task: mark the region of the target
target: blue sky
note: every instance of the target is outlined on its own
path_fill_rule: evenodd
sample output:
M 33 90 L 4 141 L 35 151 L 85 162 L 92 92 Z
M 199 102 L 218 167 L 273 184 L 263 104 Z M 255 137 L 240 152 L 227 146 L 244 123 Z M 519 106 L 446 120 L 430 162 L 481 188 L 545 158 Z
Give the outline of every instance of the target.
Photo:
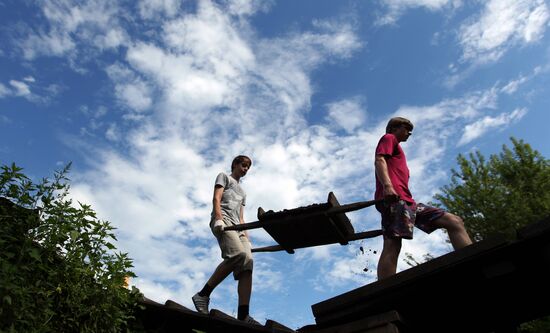
M 118 227 L 119 247 L 134 259 L 137 278 L 132 281 L 148 297 L 161 302 L 171 299 L 191 307 L 190 297 L 199 290 L 220 260 L 218 247 L 208 228 L 214 178 L 221 171 L 228 172 L 232 157 L 243 152 L 255 162 L 242 184 L 248 194 L 245 220 L 254 221 L 257 207 L 276 210 L 325 201 L 330 190 L 344 203 L 372 199 L 374 188 L 373 151 L 389 117 L 401 115 L 415 122 L 415 133 L 403 147 L 410 162 L 412 191 L 417 200 L 427 201 L 448 182 L 457 154 L 479 150 L 485 155 L 498 152 L 513 137 L 524 139 L 545 156 L 550 156 L 548 135 L 550 91 L 550 9 L 547 0 L 500 0 L 256 1 L 252 0 L 202 1 L 155 0 L 123 1 L 92 0 L 0 1 L 0 163 L 16 163 L 36 180 L 72 161 L 72 196 L 93 206 L 101 217 Z M 254 292 L 250 312 L 259 320 L 270 318 L 295 328 L 315 322 L 309 305 L 373 281 L 381 242 L 380 238 L 298 251 L 294 255 L 271 253 L 255 255 Z M 420 258 L 426 251 L 439 256 L 451 250 L 441 231 L 428 236 L 416 231 L 414 240 L 405 242 L 403 250 Z M 212 306 L 233 314 L 236 310 L 236 283 L 229 278 L 213 293 Z M 379 228 L 379 218 L 372 208 L 349 214 L 356 231 Z M 274 241 L 262 230 L 250 231 L 254 246 L 272 245 Z M 409 267 L 400 261 L 399 270 Z

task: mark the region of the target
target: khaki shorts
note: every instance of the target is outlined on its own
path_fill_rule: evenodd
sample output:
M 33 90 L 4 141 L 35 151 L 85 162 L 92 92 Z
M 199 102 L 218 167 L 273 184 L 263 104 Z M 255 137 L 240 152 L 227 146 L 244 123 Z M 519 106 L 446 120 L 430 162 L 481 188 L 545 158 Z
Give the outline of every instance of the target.
M 221 251 L 221 255 L 224 261 L 234 266 L 233 269 L 233 275 L 236 281 L 239 279 L 241 273 L 245 271 L 253 271 L 253 261 L 250 242 L 243 231 L 224 231 L 220 233 L 214 232 L 213 225 L 213 220 L 210 224 L 211 229 L 219 244 Z

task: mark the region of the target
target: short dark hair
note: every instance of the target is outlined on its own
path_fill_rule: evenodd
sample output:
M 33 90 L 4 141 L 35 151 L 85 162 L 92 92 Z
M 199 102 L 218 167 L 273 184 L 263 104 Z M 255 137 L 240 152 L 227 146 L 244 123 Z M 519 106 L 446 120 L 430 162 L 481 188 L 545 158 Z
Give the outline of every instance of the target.
M 240 164 L 243 162 L 248 162 L 250 167 L 252 164 L 252 160 L 247 156 L 243 155 L 239 155 L 233 159 L 231 166 L 231 168 L 232 172 L 236 165 Z
M 386 127 L 386 133 L 391 133 L 394 129 L 399 128 L 399 127 L 404 125 L 408 127 L 410 131 L 412 131 L 414 127 L 411 121 L 405 118 L 401 117 L 395 117 L 390 119 Z

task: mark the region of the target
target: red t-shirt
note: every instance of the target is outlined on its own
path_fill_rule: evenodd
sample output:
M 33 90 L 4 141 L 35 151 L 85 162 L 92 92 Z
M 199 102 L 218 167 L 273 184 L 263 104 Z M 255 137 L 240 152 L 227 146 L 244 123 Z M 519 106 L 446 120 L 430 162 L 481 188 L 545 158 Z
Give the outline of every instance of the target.
M 402 200 L 412 203 L 414 203 L 414 200 L 408 186 L 409 177 L 410 177 L 405 155 L 396 137 L 392 134 L 385 134 L 380 140 L 375 151 L 375 155 L 381 155 L 385 156 L 389 177 L 396 192 Z M 384 197 L 382 184 L 376 176 L 376 186 L 375 199 L 380 199 Z

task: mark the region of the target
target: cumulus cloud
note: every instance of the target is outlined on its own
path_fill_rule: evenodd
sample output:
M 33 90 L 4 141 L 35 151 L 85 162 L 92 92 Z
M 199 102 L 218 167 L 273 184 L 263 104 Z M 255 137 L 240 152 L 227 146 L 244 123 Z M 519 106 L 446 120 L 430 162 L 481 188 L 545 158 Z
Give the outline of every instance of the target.
M 486 2 L 485 7 L 481 14 L 469 20 L 460 27 L 459 38 L 463 51 L 462 57 L 464 61 L 483 63 L 496 61 L 511 47 L 517 45 L 525 45 L 536 42 L 543 36 L 550 17 L 549 7 L 544 0 L 527 0 L 523 1 L 507 0 L 491 0 Z
M 486 116 L 472 123 L 465 126 L 463 135 L 458 142 L 458 146 L 466 144 L 479 137 L 488 131 L 495 128 L 502 128 L 510 125 L 510 124 L 519 120 L 527 113 L 527 109 L 521 108 L 522 109 L 517 109 L 509 113 L 502 113 L 496 117 Z

